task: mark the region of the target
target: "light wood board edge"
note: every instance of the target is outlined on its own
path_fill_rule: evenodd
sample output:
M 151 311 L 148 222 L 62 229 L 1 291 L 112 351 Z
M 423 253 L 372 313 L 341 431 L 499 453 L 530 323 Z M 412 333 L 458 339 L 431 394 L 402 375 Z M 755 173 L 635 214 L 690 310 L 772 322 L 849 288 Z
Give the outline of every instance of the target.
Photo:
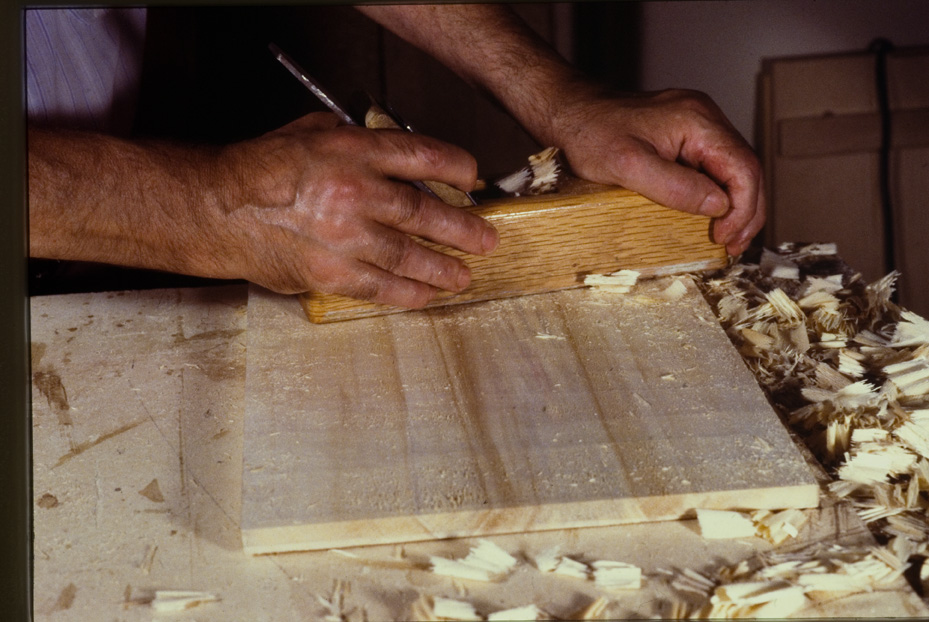
M 761 496 L 756 489 L 622 499 L 611 499 L 527 507 L 496 508 L 412 516 L 390 516 L 382 518 L 303 525 L 289 525 L 250 528 L 243 526 L 241 531 L 244 553 L 252 555 L 318 550 L 376 544 L 394 544 L 462 537 L 471 537 L 572 528 L 598 527 L 693 518 L 695 509 L 774 510 L 791 508 L 804 509 L 819 507 L 820 488 L 810 475 L 810 482 L 769 489 Z M 745 504 L 746 499 L 764 499 L 764 503 Z
M 644 277 L 723 268 L 728 260 L 724 246 L 713 243 L 710 237 L 710 218 L 665 208 L 627 189 L 574 182 L 567 192 L 549 195 L 503 199 L 469 208 L 499 229 L 501 243 L 491 256 L 474 256 L 420 239 L 423 245 L 466 260 L 472 271 L 472 286 L 460 293 L 441 292 L 426 308 L 554 291 L 583 286 L 584 275 L 595 273 L 607 273 L 622 269 L 637 270 Z M 338 295 L 310 292 L 299 295 L 300 303 L 312 323 L 326 323 L 406 311 L 407 309 L 361 301 Z

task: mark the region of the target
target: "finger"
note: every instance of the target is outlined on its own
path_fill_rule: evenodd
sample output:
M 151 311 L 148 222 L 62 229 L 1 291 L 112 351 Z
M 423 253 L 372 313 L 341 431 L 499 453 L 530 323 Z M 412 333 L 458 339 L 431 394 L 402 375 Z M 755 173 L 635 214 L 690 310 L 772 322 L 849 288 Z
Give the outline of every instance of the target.
M 421 308 L 435 297 L 438 289 L 423 282 L 399 276 L 357 258 L 353 259 L 339 254 L 325 253 L 313 258 L 305 263 L 306 272 L 302 275 L 301 282 L 305 284 L 298 291 L 310 291 L 327 294 L 337 294 L 360 300 L 410 308 Z M 281 293 L 292 293 L 292 287 L 272 289 Z
M 624 159 L 615 167 L 617 171 L 616 175 L 620 184 L 647 197 L 655 202 L 684 212 L 714 217 L 720 217 L 727 213 L 730 206 L 729 199 L 723 189 L 709 177 L 690 167 L 663 158 L 653 151 L 647 150 Z
M 734 257 L 746 251 L 753 238 L 760 232 L 764 225 L 766 217 L 766 207 L 763 187 L 759 187 L 757 199 L 757 209 L 753 217 L 745 227 L 735 233 L 727 244 L 727 252 Z
M 714 224 L 714 238 L 717 242 L 737 247 L 748 241 L 760 229 L 764 222 L 764 205 L 760 165 L 751 150 L 746 146 L 742 148 L 736 147 L 729 150 L 710 151 L 705 154 L 699 164 L 707 174 L 719 183 L 727 192 L 731 208 L 723 217 Z
M 416 235 L 440 244 L 446 245 L 471 254 L 485 255 L 493 251 L 499 243 L 499 235 L 495 228 L 482 218 L 464 209 L 452 206 L 431 197 L 410 186 L 393 184 L 394 196 L 382 202 L 382 206 L 372 217 L 383 225 L 410 235 Z
M 471 271 L 462 260 L 425 247 L 406 234 L 382 226 L 373 229 L 360 240 L 361 244 L 355 249 L 359 259 L 395 275 L 430 285 L 437 288 L 452 292 L 459 292 L 467 287 L 471 280 Z
M 477 164 L 475 159 L 464 149 L 424 135 L 397 130 L 379 130 L 374 134 L 379 143 L 375 147 L 378 158 L 372 164 L 383 176 L 410 181 L 425 180 L 443 182 L 462 190 L 469 191 L 475 186 L 477 175 Z
M 435 288 L 423 282 L 403 277 L 364 262 L 358 261 L 352 265 L 352 280 L 337 292 L 350 297 L 371 302 L 414 309 L 421 308 L 428 304 L 435 296 L 437 292 Z

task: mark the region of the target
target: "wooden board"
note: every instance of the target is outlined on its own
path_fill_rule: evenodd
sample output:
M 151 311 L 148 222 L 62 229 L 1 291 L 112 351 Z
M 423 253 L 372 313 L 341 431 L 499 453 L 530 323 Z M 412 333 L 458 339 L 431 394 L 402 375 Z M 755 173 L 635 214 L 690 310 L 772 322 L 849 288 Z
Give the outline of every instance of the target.
M 692 282 L 685 297 L 672 303 L 660 296 L 670 277 L 639 284 L 635 294 L 614 294 L 578 289 L 322 325 L 308 324 L 296 299 L 252 287 L 249 297 L 241 530 L 245 552 L 253 554 L 672 519 L 684 517 L 694 508 L 815 507 L 819 488 L 800 454 Z
M 581 286 L 585 275 L 627 269 L 639 270 L 643 275 L 668 274 L 723 267 L 728 259 L 724 247 L 713 243 L 710 237 L 710 219 L 663 207 L 629 190 L 574 180 L 559 194 L 494 200 L 473 208 L 473 212 L 485 218 L 499 230 L 501 242 L 495 252 L 487 257 L 473 256 L 429 242 L 423 244 L 466 260 L 472 271 L 472 285 L 459 295 L 443 291 L 429 306 L 433 307 L 552 291 Z M 397 312 L 405 309 L 360 301 L 342 296 L 310 292 L 299 296 L 308 318 L 317 324 Z
M 561 620 L 602 595 L 610 599 L 606 619 L 669 618 L 667 604 L 676 597 L 661 569 L 691 568 L 707 574 L 773 548 L 762 539 L 704 540 L 692 520 L 494 536 L 493 542 L 523 560 L 556 546 L 575 560 L 618 559 L 641 567 L 646 578 L 640 590 L 606 590 L 589 581 L 537 572 L 527 562 L 502 582 L 468 582 L 465 596 L 460 582 L 429 571 L 430 556 L 461 557 L 477 542 L 469 539 L 367 547 L 343 553 L 320 551 L 273 556 L 243 555 L 240 532 L 247 323 L 245 286 L 81 294 L 32 298 L 32 427 L 34 551 L 33 601 L 35 622 L 106 620 L 149 622 L 156 620 L 265 620 L 299 622 L 327 617 L 319 597 L 329 597 L 336 582 L 347 587 L 343 609 L 349 622 L 409 620 L 411 605 L 421 594 L 452 597 L 476 603 L 482 612 L 536 603 Z M 819 601 L 800 617 L 928 618 L 929 611 L 902 578 L 881 590 L 857 596 Z M 807 510 L 811 522 L 781 548 L 875 545 L 850 503 L 831 504 L 824 496 L 821 510 Z M 182 613 L 157 613 L 150 604 L 155 590 L 205 590 L 221 599 Z M 156 479 L 164 500 L 149 491 Z

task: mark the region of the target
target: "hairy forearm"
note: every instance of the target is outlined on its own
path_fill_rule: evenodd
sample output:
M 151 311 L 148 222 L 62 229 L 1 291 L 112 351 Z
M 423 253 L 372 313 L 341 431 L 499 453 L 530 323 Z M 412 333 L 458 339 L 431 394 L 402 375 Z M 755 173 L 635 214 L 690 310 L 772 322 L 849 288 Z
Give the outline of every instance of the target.
M 755 154 L 708 96 L 690 90 L 635 94 L 615 92 L 584 78 L 506 8 L 492 5 L 372 6 L 364 9 L 367 14 L 443 62 L 469 82 L 488 90 L 543 145 L 561 147 L 573 173 L 591 181 L 625 186 L 669 207 L 718 218 L 713 225 L 713 237 L 733 254 L 742 253 L 764 222 L 765 209 L 760 165 Z
M 489 4 L 468 5 L 403 5 L 358 7 L 362 12 L 441 61 L 469 83 L 490 93 L 541 143 L 556 146 L 558 131 L 554 126 L 566 100 L 577 98 L 580 89 L 593 89 L 589 83 L 507 7 Z
M 30 129 L 29 143 L 30 254 L 37 257 L 93 261 L 179 272 L 196 276 L 246 279 L 283 294 L 312 291 L 338 293 L 382 303 L 414 307 L 426 304 L 439 289 L 458 291 L 467 286 L 471 275 L 463 260 L 420 246 L 412 235 L 478 255 L 493 251 L 497 232 L 479 217 L 431 198 L 399 180 L 432 179 L 469 190 L 476 179 L 476 162 L 463 150 L 426 136 L 344 126 L 330 113 L 312 113 L 260 137 L 219 147 L 122 140 L 95 134 Z
M 201 227 L 220 206 L 217 189 L 211 182 L 209 171 L 215 159 L 209 150 L 161 143 L 135 143 L 97 134 L 29 129 L 29 199 L 30 255 L 36 257 L 83 260 L 198 274 L 216 269 L 207 258 L 196 256 L 197 245 L 192 243 L 192 236 L 205 235 Z

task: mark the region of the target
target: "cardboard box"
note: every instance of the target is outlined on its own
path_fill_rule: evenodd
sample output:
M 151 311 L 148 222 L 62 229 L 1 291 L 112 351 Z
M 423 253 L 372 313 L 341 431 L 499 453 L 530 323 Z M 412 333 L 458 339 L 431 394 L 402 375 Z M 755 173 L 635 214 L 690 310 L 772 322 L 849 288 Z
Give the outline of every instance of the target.
M 896 268 L 902 273 L 898 286 L 900 304 L 929 317 L 929 156 L 929 47 L 890 50 L 885 57 L 890 131 L 888 182 L 891 208 L 887 219 L 882 203 L 881 172 L 882 118 L 880 112 L 876 54 L 865 52 L 838 55 L 764 60 L 760 95 L 761 129 L 760 143 L 766 171 L 769 218 L 765 233 L 765 245 L 772 246 L 784 241 L 813 241 L 836 242 L 844 259 L 871 281 Z

